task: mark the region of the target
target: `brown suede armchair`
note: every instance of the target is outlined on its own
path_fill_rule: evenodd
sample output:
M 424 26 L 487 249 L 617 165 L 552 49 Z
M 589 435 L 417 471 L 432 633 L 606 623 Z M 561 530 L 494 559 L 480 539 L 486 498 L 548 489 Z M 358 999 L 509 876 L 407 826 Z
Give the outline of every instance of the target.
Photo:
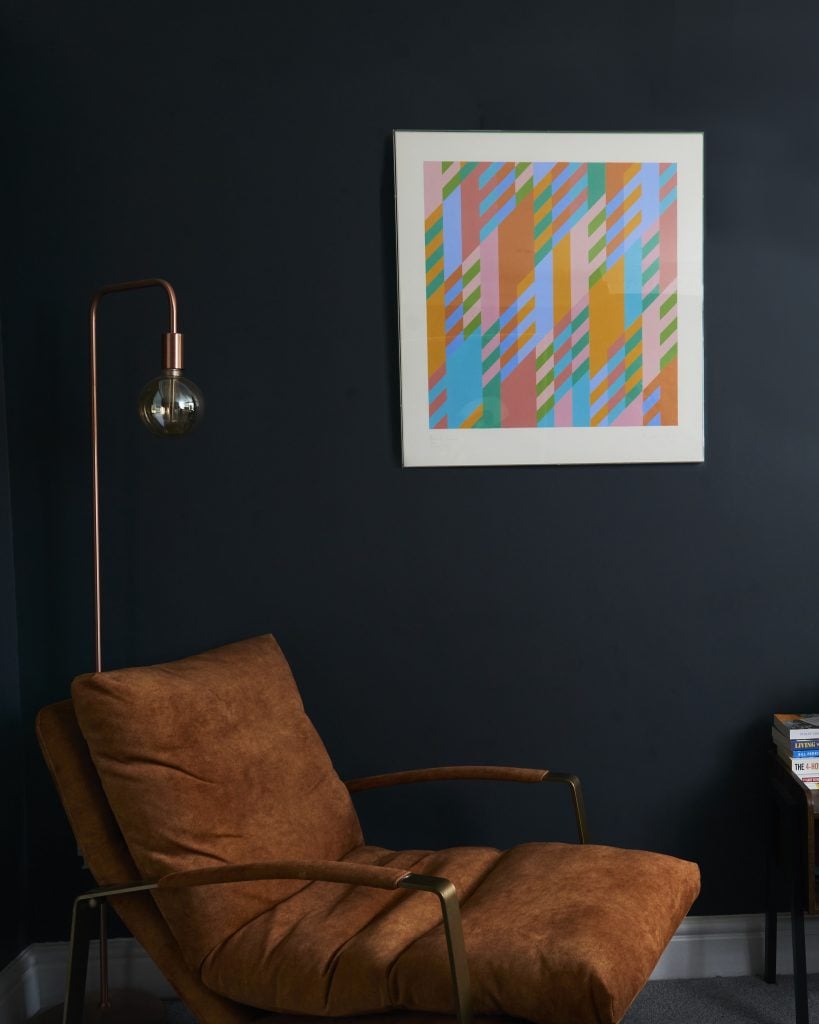
M 270 1021 L 357 1020 L 373 1014 L 419 1023 L 453 1015 L 466 1024 L 474 1014 L 546 1024 L 620 1021 L 699 891 L 697 866 L 668 856 L 589 845 L 580 784 L 576 777 L 531 769 L 496 767 L 447 767 L 379 775 L 342 784 L 304 711 L 286 661 L 272 637 L 266 635 L 169 664 L 77 677 L 70 700 L 43 709 L 37 719 L 38 738 L 76 837 L 99 887 L 75 901 L 65 1015 L 69 1024 L 81 1021 L 89 943 L 100 903 L 110 903 L 198 1020 L 206 1024 L 244 1024 L 273 1014 Z M 571 794 L 581 843 L 529 843 L 504 852 L 482 847 L 396 852 L 365 845 L 348 793 L 394 785 L 452 779 L 561 783 Z

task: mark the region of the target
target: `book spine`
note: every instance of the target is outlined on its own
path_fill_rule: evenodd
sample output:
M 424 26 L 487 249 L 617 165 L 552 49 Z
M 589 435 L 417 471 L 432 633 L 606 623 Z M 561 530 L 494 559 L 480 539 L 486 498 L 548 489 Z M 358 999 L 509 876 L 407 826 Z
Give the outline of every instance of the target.
M 787 742 L 812 740 L 819 745 L 819 728 L 789 728 L 783 725 L 777 724 L 775 727 Z
M 772 729 L 772 737 L 778 748 L 785 756 L 796 758 L 819 758 L 819 739 L 803 741 L 789 741 L 779 732 L 776 729 Z
M 819 760 L 803 760 L 791 758 L 787 760 L 783 758 L 784 763 L 788 765 L 793 773 L 802 776 L 810 776 L 815 775 L 819 776 Z

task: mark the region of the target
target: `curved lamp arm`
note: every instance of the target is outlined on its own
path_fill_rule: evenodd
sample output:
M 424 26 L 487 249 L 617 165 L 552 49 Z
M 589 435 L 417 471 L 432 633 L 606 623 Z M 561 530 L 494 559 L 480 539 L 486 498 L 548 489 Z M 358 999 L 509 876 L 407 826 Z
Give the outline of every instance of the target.
M 164 336 L 163 357 L 175 356 L 181 370 L 181 336 L 177 330 L 177 299 L 173 287 L 165 279 L 153 278 L 105 285 L 92 296 L 89 312 L 90 363 L 92 470 L 92 526 L 94 594 L 95 646 L 95 671 L 102 671 L 101 585 L 100 552 L 99 479 L 98 405 L 97 394 L 97 311 L 103 297 L 111 293 L 157 287 L 162 288 L 167 295 L 169 307 L 169 330 Z
M 538 783 L 545 782 L 565 784 L 570 788 L 580 844 L 588 843 L 588 828 L 581 783 L 577 775 L 553 772 L 543 769 L 534 769 L 503 766 L 445 766 L 394 772 L 349 780 L 345 784 L 351 793 L 406 784 L 434 781 L 471 780 L 506 781 L 525 783 Z

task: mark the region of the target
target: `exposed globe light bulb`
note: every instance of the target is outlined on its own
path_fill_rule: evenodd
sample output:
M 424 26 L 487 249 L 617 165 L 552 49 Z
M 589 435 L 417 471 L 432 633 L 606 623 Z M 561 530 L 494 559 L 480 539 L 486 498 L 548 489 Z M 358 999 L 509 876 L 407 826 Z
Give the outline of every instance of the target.
M 163 370 L 162 374 L 147 383 L 140 393 L 139 402 L 139 412 L 141 420 L 150 431 L 156 435 L 165 437 L 182 436 L 193 430 L 202 417 L 204 410 L 204 400 L 199 388 L 190 380 L 182 376 L 181 370 L 172 368 Z

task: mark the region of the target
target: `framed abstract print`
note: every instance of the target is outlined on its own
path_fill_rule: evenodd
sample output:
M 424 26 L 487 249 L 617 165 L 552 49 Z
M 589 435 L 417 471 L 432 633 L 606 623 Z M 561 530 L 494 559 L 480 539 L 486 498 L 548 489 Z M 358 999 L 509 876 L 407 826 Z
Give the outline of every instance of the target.
M 703 138 L 701 134 L 510 133 L 396 131 L 395 150 L 403 456 L 405 466 L 657 462 L 696 462 L 704 459 L 702 287 L 703 211 Z

